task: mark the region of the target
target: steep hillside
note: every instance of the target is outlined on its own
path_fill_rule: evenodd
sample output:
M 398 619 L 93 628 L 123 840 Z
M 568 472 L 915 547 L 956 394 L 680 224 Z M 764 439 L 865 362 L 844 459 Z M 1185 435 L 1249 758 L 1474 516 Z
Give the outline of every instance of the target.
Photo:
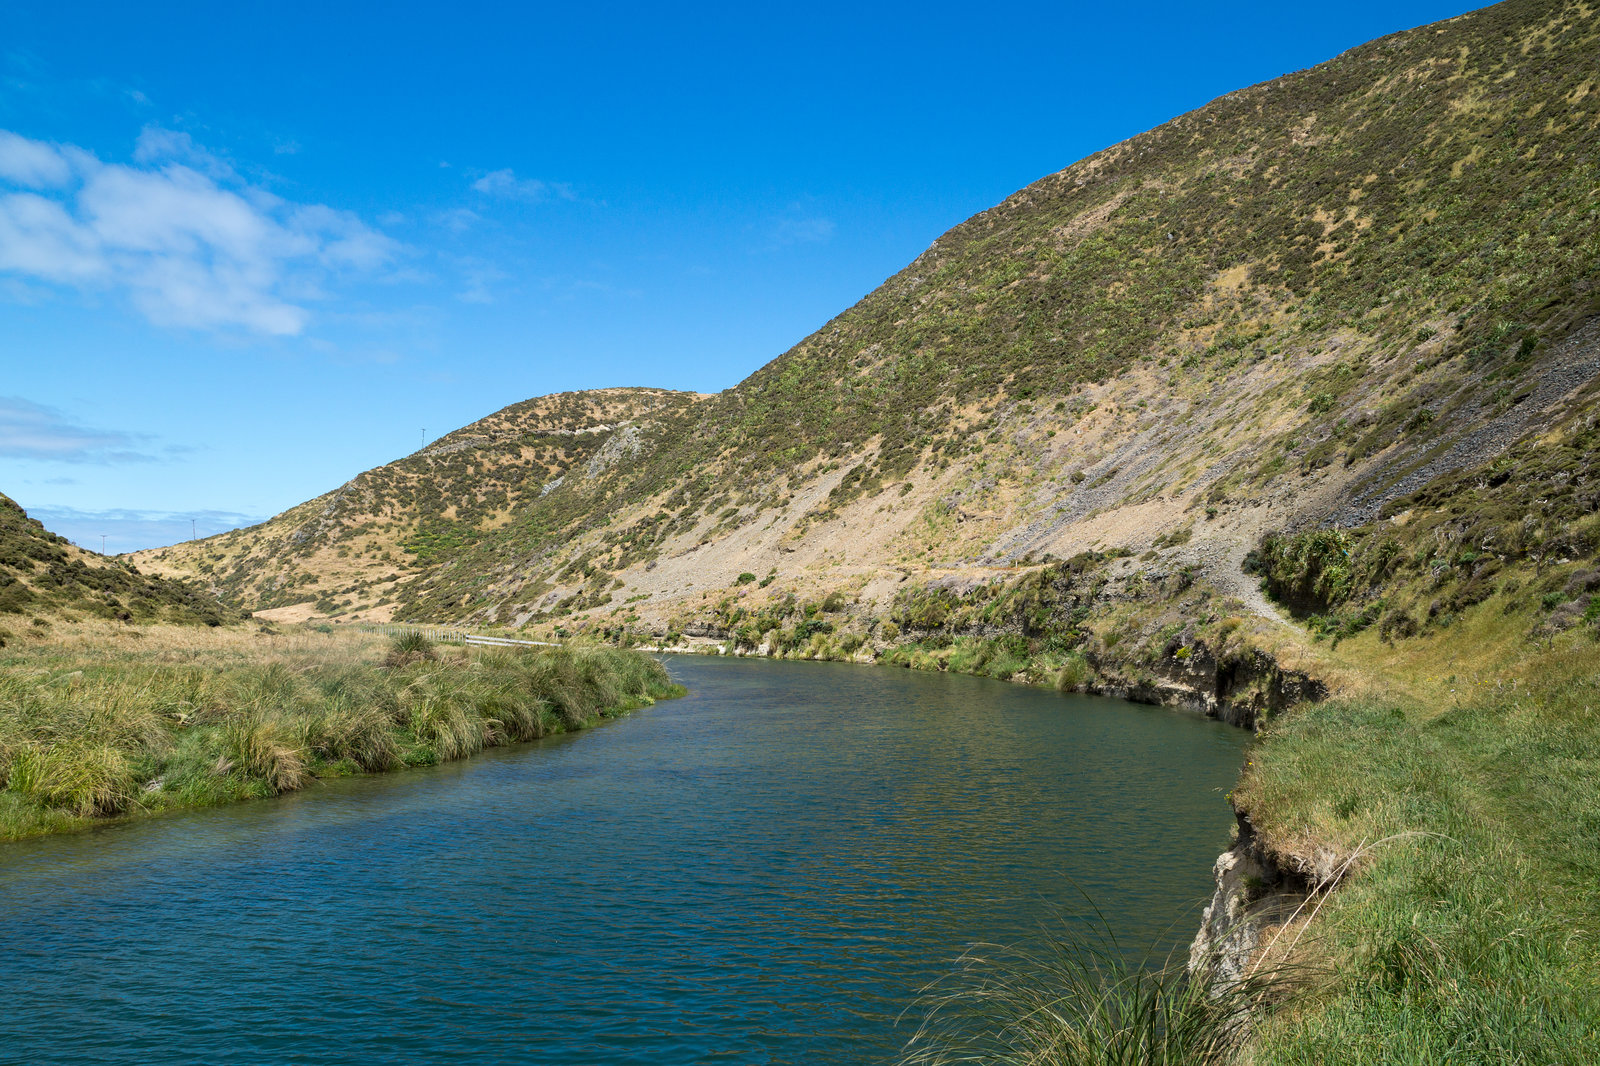
M 213 626 L 240 619 L 239 612 L 190 584 L 141 574 L 137 568 L 121 560 L 109 560 L 77 548 L 43 527 L 10 498 L 0 494 L 0 645 L 4 647 L 8 624 L 44 627 L 59 619 L 99 618 L 132 622 L 204 623 Z
M 1244 613 L 1273 614 L 1241 566 L 1264 532 L 1365 523 L 1434 480 L 1490 463 L 1559 422 L 1600 366 L 1595 278 L 1600 252 L 1600 17 L 1590 4 L 1517 1 L 1375 41 L 1315 68 L 1239 91 L 1045 178 L 947 233 L 904 271 L 736 387 L 708 399 L 675 401 L 560 458 L 442 463 L 444 442 L 255 529 L 139 557 L 142 563 L 200 575 L 254 608 L 294 604 L 332 616 L 372 615 L 663 632 L 758 617 L 792 631 L 808 603 L 849 604 L 829 627 L 872 631 L 913 588 L 967 591 L 1045 560 L 1116 551 L 1123 580 L 1181 572 L 1237 599 Z

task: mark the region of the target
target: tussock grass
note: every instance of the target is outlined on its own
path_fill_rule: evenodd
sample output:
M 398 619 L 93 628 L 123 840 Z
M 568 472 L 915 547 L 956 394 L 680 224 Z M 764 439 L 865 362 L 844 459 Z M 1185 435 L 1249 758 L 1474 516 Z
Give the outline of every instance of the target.
M 114 814 L 127 808 L 134 800 L 136 785 L 134 766 L 122 750 L 103 744 L 70 742 L 46 748 L 30 747 L 18 752 L 10 767 L 9 788 L 16 794 L 33 800 L 44 806 L 60 808 L 82 818 Z
M 1061 692 L 1077 691 L 1088 683 L 1092 675 L 1092 671 L 1083 655 L 1079 653 L 1074 653 L 1065 657 L 1065 661 L 1056 674 L 1054 683 L 1057 690 Z
M 271 634 L 235 628 L 154 627 L 142 629 L 88 622 L 56 625 L 46 634 L 0 648 L 0 840 L 88 825 L 99 818 L 273 795 L 305 787 L 317 778 L 435 763 L 471 756 L 487 747 L 548 736 L 682 692 L 657 661 L 637 652 L 583 645 L 535 650 L 440 648 L 404 636 L 392 642 L 357 632 Z
M 308 774 L 303 750 L 292 745 L 289 723 L 278 717 L 256 716 L 227 720 L 221 728 L 222 755 L 217 768 L 222 772 L 237 769 L 249 778 L 259 781 L 272 795 L 297 790 L 305 784 Z
M 1251 1019 L 1268 1003 L 1281 1000 L 1307 985 L 1307 974 L 1286 968 L 1262 968 L 1239 980 L 1223 979 L 1218 968 L 1201 964 L 1191 972 L 1186 957 L 1130 953 L 1104 925 L 1064 924 L 1048 933 L 1036 950 L 981 944 L 964 953 L 951 973 L 927 987 L 912 1010 L 922 1018 L 899 1059 L 899 1066 L 950 1066 L 957 1063 L 1015 1064 L 1019 1066 L 1215 1066 L 1236 1061 L 1249 1036 Z
M 435 643 L 419 630 L 406 630 L 391 638 L 389 652 L 385 659 L 385 665 L 391 667 L 405 666 L 413 662 L 436 659 Z

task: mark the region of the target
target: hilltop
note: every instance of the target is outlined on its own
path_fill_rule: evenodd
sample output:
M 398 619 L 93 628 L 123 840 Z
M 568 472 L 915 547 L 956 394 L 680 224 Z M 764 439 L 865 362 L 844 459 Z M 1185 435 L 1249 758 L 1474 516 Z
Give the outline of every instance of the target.
M 139 564 L 158 572 L 192 577 L 234 602 L 246 602 L 270 620 L 301 620 L 313 616 L 390 620 L 407 581 L 507 526 L 517 512 L 535 508 L 569 478 L 593 478 L 638 453 L 650 433 L 704 399 L 696 394 L 646 388 L 618 388 L 539 397 L 510 406 L 441 438 L 408 457 L 358 475 L 347 483 L 255 527 L 134 555 Z

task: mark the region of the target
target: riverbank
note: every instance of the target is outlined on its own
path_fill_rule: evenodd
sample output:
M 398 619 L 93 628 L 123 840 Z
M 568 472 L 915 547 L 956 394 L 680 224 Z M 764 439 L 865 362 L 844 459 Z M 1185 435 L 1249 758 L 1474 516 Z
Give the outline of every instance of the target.
M 526 650 L 459 648 L 348 630 L 278 630 L 256 626 L 212 628 L 78 622 L 39 627 L 0 650 L 0 840 L 85 828 L 111 819 L 265 797 L 304 788 L 320 778 L 379 772 L 464 758 L 490 747 L 571 731 L 685 691 L 671 682 L 661 664 L 643 653 L 588 644 Z
M 1396 645 L 1366 634 L 1339 648 L 1340 654 L 1365 658 L 1392 681 L 1369 695 L 1302 707 L 1265 727 L 1232 799 L 1254 830 L 1254 846 L 1283 874 L 1287 884 L 1254 883 L 1246 894 L 1264 898 L 1277 886 L 1311 892 L 1311 903 L 1275 935 L 1328 974 L 1301 1001 L 1265 1017 L 1257 1038 L 1258 1061 L 1289 1064 L 1482 1062 L 1581 1063 L 1600 1061 L 1600 779 L 1600 647 L 1589 633 L 1572 633 L 1531 647 L 1518 639 L 1531 619 L 1499 596 L 1446 632 Z
M 1338 678 L 1328 700 L 1267 707 L 1246 770 L 1230 796 L 1245 831 L 1232 854 L 1237 913 L 1253 915 L 1252 946 L 1237 957 L 1246 966 L 1264 944 L 1308 976 L 1255 1021 L 1258 1062 L 1591 1061 L 1600 1055 L 1600 971 L 1593 948 L 1600 917 L 1593 885 L 1600 880 L 1600 646 L 1585 628 L 1527 643 L 1538 609 L 1507 593 L 1470 608 L 1451 627 L 1393 642 L 1374 628 L 1337 642 L 1236 626 L 1223 600 L 1195 625 L 1169 636 L 1153 609 L 1083 624 L 1088 656 L 1041 644 L 1032 655 L 1008 633 L 916 640 L 878 657 L 885 664 L 1089 690 L 1134 678 L 1149 702 L 1185 703 L 1226 677 L 1251 700 L 1271 693 L 1270 677 Z M 105 817 L 273 794 L 320 777 L 456 758 L 531 731 L 572 729 L 634 699 L 656 699 L 665 672 L 642 652 L 582 645 L 529 655 L 396 645 L 374 634 L 64 626 L 0 653 L 0 732 L 9 778 L 0 800 L 3 830 L 13 836 L 94 824 Z M 647 663 L 638 692 L 570 724 L 547 695 L 534 725 L 505 695 L 525 692 L 534 663 L 578 686 L 623 663 Z M 384 709 L 387 733 L 361 730 L 361 707 Z M 1271 657 L 1267 640 L 1296 658 L 1293 672 Z M 781 657 L 820 658 L 816 644 Z M 1257 683 L 1237 685 L 1252 662 Z
M 1509 567 L 1502 588 L 1419 632 L 1333 623 L 1322 617 L 1277 626 L 1244 615 L 1228 598 L 1200 587 L 1072 601 L 1058 595 L 1049 616 L 1037 620 L 1027 585 L 919 600 L 929 607 L 849 623 L 866 641 L 795 624 L 753 644 L 734 627 L 702 633 L 685 650 L 847 660 L 970 674 L 1191 707 L 1259 730 L 1231 802 L 1240 817 L 1241 836 L 1219 866 L 1218 922 L 1208 927 L 1197 954 L 1247 972 L 1262 959 L 1295 975 L 1257 1015 L 1250 1056 L 1271 1063 L 1600 1062 L 1600 829 L 1600 648 L 1593 625 L 1551 625 L 1552 601 L 1574 582 L 1575 563 L 1561 568 Z M 828 612 L 801 604 L 792 616 L 829 623 Z
M 602 618 L 574 622 L 571 629 L 624 646 L 643 646 L 651 650 L 887 664 L 913 669 L 967 674 L 1160 705 L 1185 707 L 1248 728 L 1302 701 L 1368 690 L 1370 670 L 1329 655 L 1327 645 L 1281 616 L 1265 617 L 1228 591 L 1183 567 L 1151 572 L 1130 569 L 1126 552 L 1088 552 L 982 582 L 907 584 L 898 590 L 886 611 L 839 594 L 808 602 L 791 596 L 759 608 L 746 607 L 741 588 L 704 607 L 704 617 L 675 619 L 671 625 L 644 632 Z M 558 637 L 566 628 L 543 626 L 531 631 Z

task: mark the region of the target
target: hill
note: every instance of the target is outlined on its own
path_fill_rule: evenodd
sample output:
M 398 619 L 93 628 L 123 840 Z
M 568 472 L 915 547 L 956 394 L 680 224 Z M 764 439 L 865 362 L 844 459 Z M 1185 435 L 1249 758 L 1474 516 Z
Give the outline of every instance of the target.
M 1230 799 L 1240 818 L 1194 958 L 1237 975 L 1253 960 L 1313 962 L 1304 993 L 1257 1019 L 1258 1062 L 1588 1062 L 1600 1058 L 1600 979 L 1594 967 L 1600 812 L 1600 482 L 1600 13 L 1589 3 L 1517 0 L 1371 42 L 1312 69 L 1236 92 L 1043 179 L 955 228 L 863 300 L 731 389 L 709 397 L 614 391 L 528 401 L 421 452 L 251 530 L 138 555 L 142 567 L 203 578 L 238 601 L 298 616 L 454 621 L 761 654 L 879 661 L 1186 704 L 1257 728 L 1260 739 Z
M 857 628 L 873 639 L 904 583 L 964 589 L 1050 558 L 1127 549 L 1138 571 L 1186 570 L 1239 598 L 1247 613 L 1272 613 L 1238 569 L 1264 532 L 1364 523 L 1431 481 L 1497 461 L 1514 442 L 1556 427 L 1596 370 L 1597 152 L 1600 124 L 1596 13 L 1586 5 L 1516 1 L 1368 43 L 1318 67 L 1239 91 L 1043 179 L 954 229 L 873 293 L 731 390 L 704 398 L 616 390 L 522 403 L 256 528 L 137 556 L 143 566 L 198 577 L 255 609 L 291 606 L 320 615 L 622 628 L 659 634 L 703 626 L 725 634 L 730 588 L 745 615 L 842 594 Z M 574 421 L 522 423 L 552 404 Z M 484 426 L 530 437 L 513 450 Z
M 77 548 L 33 519 L 10 498 L 0 494 L 0 646 L 5 646 L 7 620 L 47 628 L 51 620 L 88 618 L 133 622 L 201 623 L 213 626 L 240 620 L 240 612 L 190 584 L 143 574 L 127 561 L 111 560 Z
M 536 507 L 570 477 L 591 478 L 637 453 L 659 425 L 700 402 L 698 395 L 637 387 L 545 396 L 515 404 L 441 438 L 410 456 L 362 474 L 343 485 L 255 527 L 134 555 L 139 564 L 159 572 L 195 578 L 234 602 L 247 603 L 270 619 L 301 620 L 312 615 L 389 621 L 407 581 L 505 527 L 518 511 Z

